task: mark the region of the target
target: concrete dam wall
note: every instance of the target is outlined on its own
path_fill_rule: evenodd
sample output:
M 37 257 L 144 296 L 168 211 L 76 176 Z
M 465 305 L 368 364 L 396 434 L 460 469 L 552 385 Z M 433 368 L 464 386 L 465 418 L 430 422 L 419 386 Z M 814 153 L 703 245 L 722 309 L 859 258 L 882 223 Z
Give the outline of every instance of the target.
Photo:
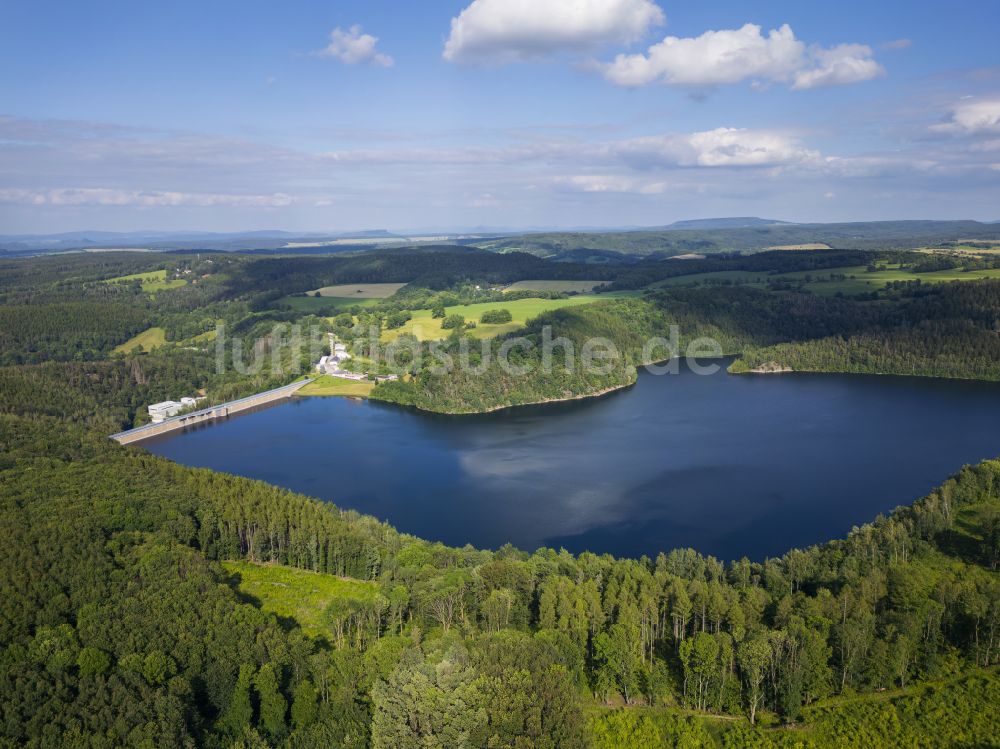
M 264 405 L 289 398 L 302 387 L 313 380 L 306 379 L 282 387 L 260 393 L 237 400 L 217 405 L 189 413 L 169 418 L 159 423 L 146 425 L 111 435 L 110 438 L 124 445 L 135 443 L 156 436 L 187 427 L 228 417 Z

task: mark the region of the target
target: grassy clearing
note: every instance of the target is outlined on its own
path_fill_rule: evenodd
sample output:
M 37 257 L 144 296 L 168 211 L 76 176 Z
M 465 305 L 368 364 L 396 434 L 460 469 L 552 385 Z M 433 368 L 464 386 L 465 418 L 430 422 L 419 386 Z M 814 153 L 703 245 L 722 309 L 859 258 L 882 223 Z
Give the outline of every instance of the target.
M 504 289 L 504 291 L 530 290 L 535 291 L 552 291 L 566 293 L 589 293 L 597 286 L 605 282 L 598 281 L 540 280 L 522 280 L 514 283 Z
M 594 704 L 585 705 L 584 710 L 595 734 L 594 749 L 637 749 L 650 746 L 751 747 L 758 749 L 830 749 L 836 747 L 994 747 L 999 713 L 993 708 L 1000 693 L 1000 681 L 996 668 L 974 669 L 952 677 L 872 694 L 833 697 L 804 708 L 800 722 L 790 725 L 776 725 L 776 717 L 769 713 L 761 713 L 761 725 L 753 728 L 744 716 L 715 715 L 671 707 L 612 707 Z M 606 730 L 616 724 L 619 730 Z
M 310 296 L 319 293 L 321 297 L 355 299 L 384 299 L 392 296 L 400 289 L 406 285 L 405 283 L 373 283 L 371 284 L 350 284 L 330 286 L 307 292 Z
M 114 349 L 114 353 L 129 353 L 137 346 L 147 353 L 160 346 L 166 344 L 165 331 L 162 327 L 153 327 L 140 333 Z
M 375 383 L 367 381 L 357 381 L 338 378 L 327 375 L 323 375 L 297 391 L 297 395 L 304 396 L 332 396 L 355 397 L 368 397 Z
M 507 302 L 494 302 L 448 307 L 445 311 L 447 315 L 460 314 L 468 321 L 477 323 L 477 327 L 468 332 L 475 337 L 481 339 L 496 337 L 523 328 L 528 320 L 532 319 L 545 312 L 565 307 L 591 303 L 614 297 L 629 294 L 626 292 L 621 294 L 581 295 L 560 299 L 540 299 L 534 298 L 515 300 Z M 412 313 L 412 319 L 400 328 L 384 331 L 382 335 L 382 342 L 390 342 L 404 333 L 412 333 L 421 341 L 443 339 L 452 331 L 442 330 L 440 319 L 433 319 L 431 310 L 417 310 Z M 484 312 L 496 309 L 505 309 L 511 312 L 512 322 L 497 324 L 480 324 L 479 319 Z
M 137 280 L 141 282 L 141 285 L 144 292 L 153 293 L 163 290 L 180 287 L 186 285 L 186 281 L 182 279 L 167 280 L 167 269 L 161 269 L 159 270 L 122 276 L 105 280 L 104 283 L 126 283 Z
M 337 598 L 348 598 L 367 601 L 373 599 L 377 592 L 377 585 L 373 583 L 272 564 L 265 565 L 246 562 L 223 562 L 223 567 L 230 573 L 239 578 L 236 582 L 239 591 L 258 600 L 263 610 L 280 616 L 293 618 L 300 624 L 305 632 L 312 635 L 324 634 L 328 632 L 323 620 L 324 611 L 331 601 Z
M 187 340 L 185 343 L 193 344 L 211 342 L 215 340 L 217 336 L 217 330 L 213 329 L 194 336 Z

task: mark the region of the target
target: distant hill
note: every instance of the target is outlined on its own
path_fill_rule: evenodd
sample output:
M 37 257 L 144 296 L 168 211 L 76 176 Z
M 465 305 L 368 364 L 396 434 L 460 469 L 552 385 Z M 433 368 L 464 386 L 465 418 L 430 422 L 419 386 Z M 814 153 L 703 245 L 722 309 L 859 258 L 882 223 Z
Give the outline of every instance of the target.
M 662 228 L 668 230 L 705 230 L 751 228 L 778 225 L 788 225 L 792 222 L 754 217 L 726 217 L 722 218 L 712 218 L 685 220 L 677 221 Z
M 668 257 L 690 253 L 705 254 L 732 252 L 758 252 L 773 248 L 813 245 L 824 245 L 837 249 L 890 250 L 929 247 L 960 240 L 1000 240 L 1000 225 L 969 221 L 908 220 L 825 224 L 764 223 L 751 226 L 708 229 L 691 227 L 691 221 L 665 228 L 620 232 L 593 233 L 571 232 L 549 232 L 496 238 L 476 243 L 481 247 L 499 252 L 524 251 L 546 258 L 561 260 L 587 260 L 596 252 L 621 254 L 636 257 Z M 761 219 L 706 219 L 710 221 L 765 220 Z
M 645 258 L 669 257 L 691 253 L 703 255 L 732 252 L 758 252 L 774 248 L 812 249 L 825 246 L 837 249 L 888 250 L 933 247 L 961 240 L 1000 240 L 1000 222 L 914 220 L 818 224 L 800 224 L 755 217 L 731 217 L 684 220 L 665 227 L 620 230 L 527 232 L 503 235 L 474 234 L 398 235 L 383 229 L 327 234 L 295 233 L 271 230 L 234 233 L 182 232 L 112 232 L 92 231 L 45 235 L 0 235 L 0 256 L 10 257 L 91 249 L 143 249 L 182 252 L 226 251 L 291 254 L 333 254 L 397 248 L 403 251 L 423 246 L 436 249 L 441 245 L 462 245 L 501 253 L 522 251 L 548 259 L 603 264 L 641 261 Z
M 334 233 L 300 233 L 277 230 L 263 230 L 240 232 L 156 231 L 111 232 L 105 231 L 81 231 L 42 235 L 0 235 L 0 251 L 9 254 L 33 254 L 92 249 L 125 249 L 227 251 L 250 250 L 276 250 L 286 245 L 307 244 L 320 246 L 324 243 L 336 244 L 356 240 L 366 246 L 378 241 L 406 243 L 407 238 L 382 229 Z

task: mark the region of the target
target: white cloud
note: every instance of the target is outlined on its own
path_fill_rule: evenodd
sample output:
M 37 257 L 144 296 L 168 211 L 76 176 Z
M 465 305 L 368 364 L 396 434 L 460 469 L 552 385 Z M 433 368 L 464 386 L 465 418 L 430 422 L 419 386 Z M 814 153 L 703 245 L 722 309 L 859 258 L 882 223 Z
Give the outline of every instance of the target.
M 722 215 L 764 211 L 770 205 L 836 208 L 843 203 L 901 215 L 990 215 L 1000 199 L 999 134 L 901 140 L 876 151 L 859 151 L 852 142 L 812 141 L 811 131 L 782 128 L 704 128 L 700 132 L 648 130 L 624 137 L 604 128 L 542 129 L 531 137 L 505 129 L 484 130 L 484 137 L 458 140 L 451 131 L 407 134 L 407 138 L 331 133 L 309 148 L 180 131 L 149 130 L 98 123 L 0 118 L 0 219 L 25 231 L 75 229 L 80 215 L 92 216 L 114 228 L 140 228 L 151 223 L 179 228 L 194 215 L 217 228 L 241 224 L 257 213 L 305 223 L 318 230 L 379 224 L 390 213 L 397 226 L 466 225 L 470 209 L 478 222 L 528 226 L 663 223 L 654 209 L 669 195 L 671 210 L 681 213 L 718 212 Z M 882 191 L 908 196 L 892 203 L 877 198 Z M 825 192 L 836 192 L 836 199 L 824 200 Z M 979 99 L 954 101 L 963 106 Z
M 614 152 L 635 168 L 645 168 L 671 166 L 698 167 L 769 167 L 819 163 L 822 158 L 819 152 L 805 148 L 797 139 L 779 131 L 730 128 L 719 128 L 713 130 L 693 133 L 642 137 L 620 142 L 614 148 Z
M 666 191 L 667 183 L 660 181 L 651 182 L 620 175 L 573 175 L 554 179 L 556 186 L 570 192 L 597 193 L 625 193 L 649 195 L 662 193 Z
M 493 208 L 498 206 L 502 203 L 492 193 L 486 192 L 471 200 L 469 204 L 471 207 L 480 208 Z
M 0 189 L 0 202 L 36 205 L 69 206 L 120 206 L 143 207 L 176 207 L 183 206 L 206 207 L 222 206 L 233 207 L 284 207 L 292 204 L 296 199 L 284 194 L 278 193 L 269 195 L 217 194 L 174 192 L 158 192 L 101 188 L 55 188 L 42 190 L 24 189 Z
M 628 43 L 641 37 L 651 26 L 664 23 L 664 12 L 651 0 L 475 0 L 451 21 L 451 31 L 442 56 L 451 63 L 498 64 L 542 58 L 558 52 L 585 51 L 607 43 Z
M 972 134 L 995 133 L 1000 132 L 1000 97 L 983 99 L 973 98 L 966 98 L 953 108 L 951 122 L 934 125 L 931 129 L 940 132 L 948 132 L 960 134 Z
M 816 48 L 812 52 L 814 66 L 796 73 L 793 88 L 799 90 L 835 85 L 843 85 L 870 80 L 885 74 L 884 68 L 872 58 L 873 52 L 869 46 L 857 44 L 842 44 L 829 49 Z
M 650 47 L 646 54 L 619 54 L 612 62 L 599 66 L 606 79 L 617 85 L 635 87 L 657 83 L 682 86 L 716 86 L 750 80 L 758 82 L 792 82 L 795 89 L 856 82 L 882 75 L 885 71 L 872 57 L 872 49 L 863 45 L 841 45 L 828 49 L 806 46 L 787 24 L 763 34 L 760 25 L 747 24 L 739 29 L 708 31 L 697 37 L 682 38 L 670 36 Z
M 605 77 L 612 82 L 624 86 L 641 86 L 656 82 L 672 85 L 706 86 L 734 83 L 750 78 L 783 79 L 799 64 L 804 52 L 804 44 L 796 39 L 789 25 L 770 31 L 767 37 L 762 35 L 760 26 L 747 24 L 739 30 L 708 31 L 696 38 L 668 37 L 649 48 L 647 54 L 619 54 L 612 63 L 604 66 Z
M 905 50 L 911 47 L 913 43 L 911 39 L 905 38 L 898 39 L 886 42 L 881 45 L 882 49 L 893 51 Z
M 796 137 L 782 130 L 725 128 L 689 133 L 671 133 L 600 142 L 583 142 L 572 140 L 555 140 L 514 146 L 359 150 L 329 152 L 316 155 L 323 162 L 339 166 L 416 165 L 432 164 L 439 167 L 498 166 L 520 164 L 571 164 L 597 166 L 623 163 L 637 170 L 682 167 L 771 167 L 795 165 L 818 165 L 823 159 L 821 154 L 804 146 Z M 588 175 L 573 179 L 577 188 L 586 187 L 589 192 L 626 190 L 636 192 L 636 185 L 610 181 L 609 177 Z
M 345 31 L 338 27 L 330 33 L 330 42 L 328 46 L 316 52 L 317 56 L 334 58 L 345 64 L 352 65 L 366 63 L 381 67 L 391 67 L 395 61 L 391 56 L 378 52 L 376 46 L 379 38 L 362 32 L 362 28 L 358 25 L 352 25 L 349 30 Z

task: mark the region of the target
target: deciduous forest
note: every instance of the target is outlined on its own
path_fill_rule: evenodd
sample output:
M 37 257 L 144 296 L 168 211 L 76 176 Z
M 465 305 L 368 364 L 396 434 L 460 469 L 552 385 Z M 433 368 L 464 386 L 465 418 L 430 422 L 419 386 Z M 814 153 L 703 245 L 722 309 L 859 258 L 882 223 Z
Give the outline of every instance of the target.
M 146 404 L 203 389 L 217 401 L 289 381 L 290 353 L 259 373 L 215 372 L 213 343 L 203 337 L 221 321 L 250 342 L 281 322 L 303 321 L 344 337 L 401 311 L 501 299 L 495 285 L 521 278 L 585 278 L 632 284 L 642 265 L 591 268 L 521 256 L 459 251 L 387 261 L 384 256 L 266 259 L 239 256 L 67 257 L 6 261 L 0 274 L 2 362 L 0 373 L 0 580 L 0 746 L 419 747 L 596 747 L 991 746 L 1000 732 L 1000 461 L 966 467 L 928 495 L 827 543 L 763 560 L 721 560 L 682 548 L 635 560 L 556 550 L 453 548 L 401 534 L 387 524 L 267 484 L 179 465 L 106 439 L 109 432 L 141 422 Z M 373 397 L 432 410 L 473 410 L 592 393 L 633 382 L 645 338 L 678 324 L 682 343 L 710 334 L 743 369 L 774 362 L 791 368 L 995 378 L 1000 282 L 905 283 L 857 296 L 735 285 L 657 288 L 663 270 L 650 263 L 646 294 L 559 309 L 529 323 L 521 334 L 539 342 L 545 324 L 574 344 L 596 333 L 623 352 L 604 375 L 583 375 L 563 367 L 533 380 L 487 366 L 481 376 L 437 375 L 401 363 L 402 381 L 376 384 Z M 356 580 L 366 595 L 337 595 L 308 612 L 308 627 L 222 563 L 287 567 L 292 580 Z M 291 312 L 279 299 L 337 282 L 410 282 L 399 296 L 327 317 Z M 163 267 L 186 284 L 155 292 L 107 279 Z M 152 324 L 165 329 L 165 343 L 151 352 L 113 350 Z M 775 253 L 773 273 L 824 262 L 822 253 Z M 443 332 L 445 351 L 459 352 L 467 331 Z M 495 351 L 505 337 L 476 343 Z

